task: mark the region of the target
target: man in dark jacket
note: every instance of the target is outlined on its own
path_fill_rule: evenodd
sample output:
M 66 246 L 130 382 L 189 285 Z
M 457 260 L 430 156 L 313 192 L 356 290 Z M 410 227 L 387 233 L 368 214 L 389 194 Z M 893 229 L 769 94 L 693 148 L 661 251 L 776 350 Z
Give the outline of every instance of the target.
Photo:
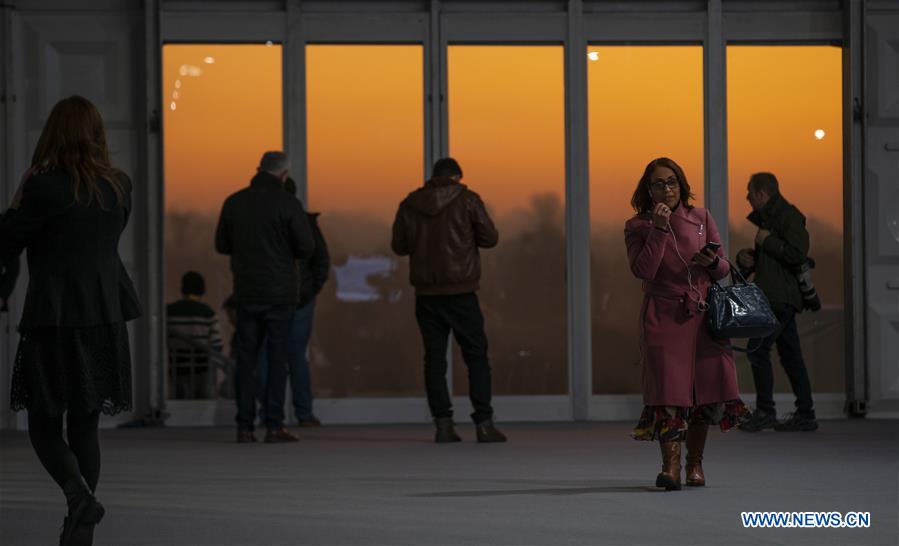
M 310 371 L 307 355 L 307 349 L 312 333 L 316 298 L 322 289 L 328 278 L 330 269 L 330 259 L 327 245 L 317 221 L 319 213 L 306 213 L 315 243 L 315 247 L 312 256 L 306 259 L 299 260 L 300 279 L 299 292 L 299 301 L 293 316 L 288 345 L 288 358 L 291 393 L 298 427 L 315 427 L 321 424 L 318 418 L 314 415 Z M 266 351 L 264 345 L 261 349 L 257 371 L 259 397 L 260 401 L 264 398 L 264 391 L 267 377 Z M 284 187 L 290 198 L 296 199 L 297 186 L 293 179 L 287 178 Z
M 754 210 L 747 218 L 759 228 L 756 236 L 754 249 L 742 249 L 736 258 L 741 270 L 754 275 L 754 281 L 765 293 L 780 324 L 778 329 L 766 338 L 750 340 L 749 345 L 758 349 L 749 353 L 757 396 L 756 409 L 751 419 L 739 427 L 745 431 L 755 432 L 768 428 L 774 428 L 779 431 L 813 431 L 818 429 L 808 374 L 802 354 L 795 315 L 803 310 L 803 300 L 796 274 L 798 268 L 806 262 L 809 248 L 809 235 L 805 225 L 805 217 L 780 194 L 776 177 L 770 173 L 756 173 L 750 178 L 747 198 Z M 771 348 L 775 343 L 783 366 L 796 398 L 796 410 L 789 419 L 781 423 L 777 423 L 773 393 L 773 371 L 770 356 Z
M 421 188 L 413 192 L 400 204 L 393 227 L 392 250 L 400 256 L 410 256 L 410 279 L 416 291 L 416 317 L 425 347 L 425 375 L 428 403 L 436 425 L 436 441 L 440 443 L 461 441 L 454 429 L 451 400 L 446 383 L 448 337 L 451 331 L 462 349 L 463 358 L 468 368 L 470 398 L 474 409 L 473 417 L 479 442 L 502 442 L 507 438 L 494 427 L 491 400 L 491 374 L 487 353 L 487 341 L 483 318 L 476 293 L 479 287 L 480 271 L 479 248 L 492 248 L 498 243 L 498 233 L 479 196 L 460 183 L 462 171 L 456 160 L 445 158 L 436 162 L 431 179 Z
M 254 442 L 255 398 L 255 372 L 258 348 L 263 334 L 266 340 L 268 359 L 268 377 L 265 400 L 266 443 L 298 440 L 284 428 L 284 400 L 287 372 L 289 334 L 295 308 L 299 300 L 299 279 L 295 260 L 309 258 L 314 250 L 314 239 L 301 203 L 294 199 L 285 199 L 283 184 L 288 175 L 289 161 L 283 152 L 265 152 L 257 172 L 248 187 L 228 197 L 223 206 L 216 233 L 216 250 L 231 257 L 231 268 L 234 279 L 233 300 L 237 307 L 237 379 L 236 384 L 238 443 Z

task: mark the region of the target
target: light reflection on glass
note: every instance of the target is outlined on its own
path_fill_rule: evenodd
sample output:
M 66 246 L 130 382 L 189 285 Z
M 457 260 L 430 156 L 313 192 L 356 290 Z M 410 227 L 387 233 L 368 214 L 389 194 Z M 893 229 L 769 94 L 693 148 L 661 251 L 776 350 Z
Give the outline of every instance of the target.
M 165 193 L 165 297 L 166 303 L 178 300 L 181 277 L 186 270 L 198 270 L 205 278 L 207 290 L 203 300 L 218 313 L 226 354 L 230 354 L 231 325 L 221 306 L 232 290 L 232 277 L 227 258 L 215 252 L 213 245 L 215 227 L 223 201 L 231 193 L 246 186 L 253 174 L 263 151 L 280 149 L 282 145 L 282 65 L 281 48 L 267 48 L 261 45 L 168 44 L 162 47 L 163 111 L 163 158 Z M 190 93 L 183 93 L 182 71 L 191 78 L 192 68 L 207 55 L 214 55 L 217 60 L 216 69 L 190 81 Z M 228 397 L 233 391 L 233 383 L 222 373 L 218 373 L 214 396 Z M 178 391 L 167 381 L 167 392 L 170 396 Z
M 338 266 L 334 266 L 335 280 L 337 284 L 337 297 L 340 301 L 349 302 L 372 302 L 381 300 L 383 295 L 378 292 L 377 287 L 369 282 L 370 278 L 375 277 L 387 280 L 396 269 L 396 260 L 388 256 L 349 256 L 345 264 Z
M 638 334 L 639 314 L 643 298 L 640 281 L 634 278 L 628 264 L 623 237 L 623 225 L 634 213 L 629 204 L 636 184 L 648 162 L 659 156 L 671 157 L 683 168 L 700 207 L 703 203 L 703 60 L 702 46 L 590 46 L 587 51 L 601 56 L 602 63 L 588 63 L 589 164 L 590 174 L 592 341 L 594 394 L 637 394 L 642 390 Z M 660 90 L 656 82 L 678 82 Z
M 315 327 L 309 353 L 315 397 L 336 397 L 423 396 L 422 351 L 414 313 L 414 299 L 408 276 L 408 258 L 396 258 L 390 250 L 391 226 L 400 200 L 423 183 L 424 144 L 423 121 L 423 48 L 419 45 L 362 45 L 310 45 L 306 46 L 307 72 L 308 166 L 309 210 L 322 213 L 318 221 L 329 247 L 332 269 L 330 277 L 316 301 Z
M 809 255 L 817 263 L 810 273 L 823 306 L 819 312 L 806 311 L 796 316 L 803 355 L 814 392 L 839 393 L 844 392 L 845 376 L 843 224 L 842 51 L 839 46 L 819 45 L 772 46 L 760 45 L 732 45 L 727 47 L 727 95 L 730 244 L 729 255 L 734 256 L 739 249 L 753 247 L 757 228 L 745 219 L 752 209 L 746 199 L 748 179 L 755 172 L 771 172 L 777 177 L 781 194 L 805 215 L 810 242 Z M 745 355 L 737 354 L 737 368 L 741 391 L 753 392 L 752 374 Z M 776 392 L 790 392 L 790 384 L 774 350 L 773 355 Z

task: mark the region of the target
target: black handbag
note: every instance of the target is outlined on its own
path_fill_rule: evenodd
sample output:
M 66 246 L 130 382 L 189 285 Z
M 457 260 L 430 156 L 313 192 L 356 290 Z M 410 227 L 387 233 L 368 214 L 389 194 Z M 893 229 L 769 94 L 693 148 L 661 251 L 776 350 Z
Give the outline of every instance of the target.
M 715 336 L 723 338 L 763 338 L 776 331 L 780 325 L 763 291 L 756 284 L 748 282 L 732 264 L 730 270 L 732 286 L 721 286 L 716 280 L 709 288 L 707 299 L 708 309 L 707 313 L 710 329 Z

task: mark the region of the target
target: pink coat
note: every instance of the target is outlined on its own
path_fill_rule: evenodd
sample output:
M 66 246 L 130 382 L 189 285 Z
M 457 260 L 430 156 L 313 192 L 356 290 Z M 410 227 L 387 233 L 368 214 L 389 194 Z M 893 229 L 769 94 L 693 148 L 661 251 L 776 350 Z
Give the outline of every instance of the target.
M 654 227 L 649 214 L 638 215 L 628 220 L 625 226 L 625 239 L 631 270 L 636 277 L 643 280 L 644 299 L 640 316 L 641 328 L 640 342 L 643 366 L 643 395 L 645 405 L 687 407 L 737 399 L 739 395 L 735 366 L 729 340 L 714 338 L 711 334 L 699 301 L 704 302 L 712 279 L 723 279 L 730 270 L 722 247 L 717 253 L 722 257 L 714 271 L 692 263 L 691 258 L 709 241 L 721 242 L 713 217 L 703 208 L 686 209 L 682 204 L 670 215 L 670 232 Z M 694 291 L 688 282 L 687 269 L 675 251 L 675 237 L 680 255 L 688 263 Z

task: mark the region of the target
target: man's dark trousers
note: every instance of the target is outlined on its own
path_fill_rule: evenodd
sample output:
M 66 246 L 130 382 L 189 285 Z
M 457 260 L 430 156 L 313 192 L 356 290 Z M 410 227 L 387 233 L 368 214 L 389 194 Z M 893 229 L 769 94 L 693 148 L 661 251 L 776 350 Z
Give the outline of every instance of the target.
M 283 428 L 284 422 L 284 409 L 288 359 L 288 343 L 295 305 L 291 304 L 239 304 L 236 329 L 237 369 L 235 386 L 238 411 L 236 420 L 240 431 L 253 431 L 256 411 L 256 365 L 259 352 L 264 339 L 268 359 L 266 389 L 264 403 L 265 412 L 264 419 L 267 429 L 272 430 Z
M 796 413 L 802 417 L 815 418 L 814 408 L 809 378 L 802 354 L 796 321 L 796 311 L 789 305 L 780 304 L 772 306 L 776 317 L 780 323 L 778 330 L 763 339 L 756 338 L 749 341 L 749 347 L 761 346 L 747 355 L 752 365 L 752 370 L 757 396 L 756 410 L 774 414 L 775 406 L 773 395 L 774 377 L 770 355 L 772 346 L 776 345 L 781 364 L 789 380 L 796 399 Z
M 431 413 L 434 418 L 452 417 L 452 403 L 446 382 L 447 362 L 447 351 L 451 331 L 462 350 L 463 359 L 468 369 L 469 394 L 474 410 L 472 417 L 476 424 L 493 418 L 491 403 L 491 372 L 487 354 L 488 344 L 484 326 L 484 320 L 475 292 L 456 295 L 420 295 L 416 297 L 416 317 L 423 340 L 425 351 L 425 377 L 427 397 Z

